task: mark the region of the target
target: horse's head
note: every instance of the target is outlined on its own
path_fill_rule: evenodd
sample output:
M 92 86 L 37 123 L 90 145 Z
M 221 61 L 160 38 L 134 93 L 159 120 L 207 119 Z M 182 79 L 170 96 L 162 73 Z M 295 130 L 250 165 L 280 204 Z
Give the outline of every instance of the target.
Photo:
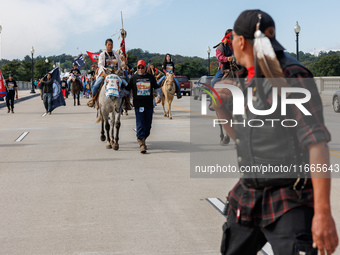
M 168 83 L 170 83 L 174 81 L 174 74 L 172 73 L 166 73 L 166 79 Z

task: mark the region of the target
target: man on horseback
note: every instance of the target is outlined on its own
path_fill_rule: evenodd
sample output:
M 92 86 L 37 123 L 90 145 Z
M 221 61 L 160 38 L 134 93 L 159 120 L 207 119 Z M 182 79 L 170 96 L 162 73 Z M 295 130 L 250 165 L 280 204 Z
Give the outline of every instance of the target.
M 81 85 L 82 83 L 80 78 L 81 74 L 81 73 L 79 69 L 78 70 L 78 65 L 75 63 L 74 62 L 73 69 L 71 69 L 70 74 L 71 75 L 73 74 L 79 82 Z M 71 88 L 71 78 L 69 78 L 68 82 L 67 80 L 68 88 Z
M 152 123 L 153 111 L 153 90 L 157 93 L 157 98 L 156 103 L 160 103 L 162 95 L 161 89 L 157 83 L 154 76 L 151 74 L 146 72 L 146 64 L 144 60 L 139 60 L 137 63 L 137 73 L 130 78 L 128 85 L 124 88 L 129 91 L 132 90 L 133 92 L 133 103 L 135 108 L 137 135 L 137 140 L 140 146 L 140 152 L 144 154 L 147 149 L 145 142 L 150 133 Z
M 221 42 L 212 48 L 217 48 L 216 51 L 216 57 L 219 62 L 219 67 L 217 73 L 216 73 L 214 78 L 212 81 L 211 86 L 214 87 L 216 82 L 221 80 L 224 75 L 225 72 L 229 70 L 230 71 L 231 66 L 231 62 L 233 59 L 232 54 L 233 54 L 232 50 L 232 46 L 230 37 L 231 35 L 232 29 L 228 29 L 225 33 L 225 35 Z M 212 111 L 214 111 L 211 104 L 212 104 L 212 100 L 210 98 L 210 102 L 209 109 Z
M 90 107 L 93 107 L 98 97 L 97 92 L 101 90 L 99 90 L 103 81 L 105 76 L 105 72 L 109 69 L 113 71 L 117 71 L 122 69 L 123 65 L 121 60 L 119 56 L 116 52 L 113 51 L 113 43 L 112 39 L 107 39 L 105 42 L 106 50 L 102 52 L 99 56 L 98 67 L 98 72 L 96 76 L 96 79 L 93 85 L 92 90 L 92 94 L 93 98 L 86 104 Z M 128 83 L 123 79 L 122 78 L 123 86 L 124 86 Z

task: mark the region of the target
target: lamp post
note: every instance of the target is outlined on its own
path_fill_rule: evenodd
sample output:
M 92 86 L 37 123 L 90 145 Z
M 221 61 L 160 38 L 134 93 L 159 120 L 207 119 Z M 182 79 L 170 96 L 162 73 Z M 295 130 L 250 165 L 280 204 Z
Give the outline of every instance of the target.
M 47 68 L 49 61 L 46 57 L 45 61 L 46 65 L 46 75 L 47 73 Z
M 208 75 L 210 75 L 210 56 L 211 50 L 209 45 L 207 50 L 208 56 Z
M 34 51 L 35 53 L 33 46 L 32 47 L 31 52 L 32 56 L 31 60 L 32 58 L 32 88 L 30 92 L 31 93 L 36 93 L 34 89 L 34 85 L 33 70 L 34 70 L 33 59 Z
M 295 27 L 294 26 L 294 30 L 296 34 L 296 53 L 297 59 L 299 62 L 299 48 L 298 37 L 301 30 L 300 26 L 299 25 L 297 20 Z

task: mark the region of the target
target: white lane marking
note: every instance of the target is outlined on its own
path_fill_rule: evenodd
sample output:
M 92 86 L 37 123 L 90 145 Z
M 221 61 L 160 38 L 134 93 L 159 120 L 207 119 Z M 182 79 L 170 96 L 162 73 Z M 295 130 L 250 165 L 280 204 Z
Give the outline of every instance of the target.
M 25 132 L 21 134 L 15 141 L 16 142 L 20 142 L 27 136 L 29 132 Z
M 223 215 L 224 207 L 225 205 L 220 199 L 216 198 L 207 198 L 206 200 L 211 204 Z
M 207 198 L 206 200 L 212 205 L 223 215 L 223 214 L 225 203 L 223 202 L 218 198 Z M 267 242 L 262 248 L 260 251 L 262 254 L 263 255 L 274 255 L 271 245 Z
M 41 115 L 43 117 L 47 115 L 47 113 L 45 113 Z

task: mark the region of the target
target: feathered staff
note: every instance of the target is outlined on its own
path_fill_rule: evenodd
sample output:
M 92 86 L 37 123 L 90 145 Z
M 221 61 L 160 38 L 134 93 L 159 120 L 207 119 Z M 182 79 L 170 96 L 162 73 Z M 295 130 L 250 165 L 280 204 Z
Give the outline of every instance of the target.
M 277 93 L 281 94 L 281 87 L 290 87 L 286 80 L 284 76 L 278 60 L 277 60 L 275 52 L 270 41 L 268 37 L 261 32 L 260 27 L 262 15 L 258 14 L 259 19 L 256 26 L 256 30 L 254 36 L 255 37 L 254 42 L 254 55 L 265 77 L 268 78 L 273 87 L 279 88 Z

